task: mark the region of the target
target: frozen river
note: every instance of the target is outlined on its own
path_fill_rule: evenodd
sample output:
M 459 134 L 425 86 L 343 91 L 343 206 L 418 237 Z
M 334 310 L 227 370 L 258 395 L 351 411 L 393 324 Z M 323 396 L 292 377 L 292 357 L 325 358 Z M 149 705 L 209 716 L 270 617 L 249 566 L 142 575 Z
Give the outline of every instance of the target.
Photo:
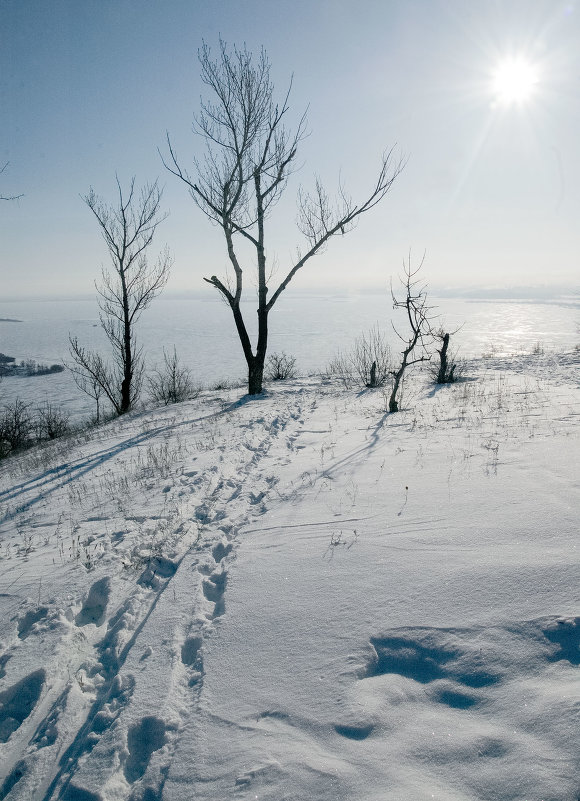
M 296 357 L 299 371 L 305 373 L 322 371 L 340 349 L 348 350 L 356 337 L 377 324 L 395 347 L 397 342 L 391 327 L 391 320 L 404 329 L 404 315 L 392 310 L 389 294 L 321 294 L 289 292 L 282 296 L 270 317 L 270 352 L 284 351 Z M 546 350 L 569 350 L 579 341 L 580 299 L 570 297 L 551 301 L 472 300 L 435 298 L 430 299 L 447 331 L 462 326 L 455 339 L 463 356 L 477 356 L 493 351 L 499 354 L 530 352 L 539 341 Z M 138 323 L 138 337 L 143 347 L 148 367 L 162 362 L 164 348 L 169 352 L 175 346 L 182 363 L 191 368 L 197 381 L 207 386 L 223 379 L 238 379 L 245 375 L 245 363 L 228 307 L 216 296 L 209 294 L 193 298 L 157 298 Z M 99 324 L 96 300 L 43 300 L 0 302 L 0 318 L 18 319 L 22 322 L 0 322 L 0 351 L 18 359 L 30 359 L 49 364 L 68 360 L 68 333 L 77 336 L 82 343 L 95 348 L 106 347 Z M 33 402 L 48 400 L 60 402 L 76 415 L 91 412 L 93 402 L 78 391 L 69 372 L 43 377 L 5 379 L 0 386 L 0 401 L 10 401 L 17 395 Z M 245 308 L 247 321 L 253 322 L 255 304 L 247 301 Z

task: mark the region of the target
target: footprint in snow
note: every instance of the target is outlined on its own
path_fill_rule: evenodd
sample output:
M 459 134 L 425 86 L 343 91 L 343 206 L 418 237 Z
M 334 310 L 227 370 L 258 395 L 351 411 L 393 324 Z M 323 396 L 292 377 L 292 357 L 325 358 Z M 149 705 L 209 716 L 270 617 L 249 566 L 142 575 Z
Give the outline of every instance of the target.
M 227 580 L 227 571 L 213 573 L 209 578 L 203 580 L 202 586 L 203 592 L 206 599 L 215 605 L 212 617 L 214 619 L 221 616 L 225 613 L 225 605 L 224 596 Z
M 137 584 L 154 589 L 158 589 L 160 585 L 160 579 L 167 579 L 173 576 L 177 569 L 177 563 L 167 557 L 157 556 L 152 558 L 138 580 Z
M 201 660 L 201 656 L 199 653 L 203 642 L 201 636 L 191 636 L 184 641 L 181 648 L 181 659 L 183 664 L 190 667 L 198 667 Z
M 558 647 L 549 658 L 549 661 L 554 661 L 567 660 L 572 665 L 580 665 L 580 616 L 572 620 L 558 620 L 548 628 L 543 631 L 544 636 Z
M 45 680 L 46 673 L 42 668 L 30 674 L 0 694 L 0 742 L 5 743 L 30 715 L 34 709 L 40 697 Z
M 213 547 L 212 552 L 212 556 L 216 563 L 220 563 L 231 551 L 233 546 L 231 543 L 224 544 L 224 543 L 220 541 Z
M 29 768 L 24 760 L 20 760 L 15 766 L 11 772 L 6 778 L 0 789 L 0 799 L 5 799 L 14 787 L 26 773 Z
M 266 494 L 266 492 L 262 492 L 256 493 L 250 492 L 249 494 L 250 498 L 250 502 L 252 505 L 256 505 L 262 502 Z
M 128 782 L 132 784 L 143 776 L 148 766 L 153 752 L 162 748 L 166 742 L 166 727 L 164 721 L 154 716 L 146 716 L 130 727 L 127 736 L 127 743 L 129 755 L 124 767 L 124 773 Z
M 36 609 L 30 610 L 23 617 L 18 620 L 18 637 L 22 640 L 26 639 L 29 635 L 34 625 L 44 619 L 45 619 L 48 612 L 48 608 L 43 606 Z
M 87 625 L 91 623 L 100 626 L 104 622 L 106 609 L 108 604 L 111 588 L 110 577 L 104 577 L 93 583 L 79 613 L 77 615 L 75 619 L 76 625 L 80 627 Z
M 6 675 L 5 666 L 12 656 L 12 654 L 8 653 L 4 653 L 0 658 L 0 679 Z
M 374 728 L 374 724 L 362 724 L 346 725 L 336 724 L 334 727 L 335 731 L 340 735 L 348 739 L 359 741 L 365 740 L 372 732 Z
M 70 683 L 53 704 L 49 712 L 40 725 L 35 733 L 34 738 L 30 741 L 39 749 L 53 745 L 58 737 L 58 723 L 61 716 L 66 707 L 68 697 L 71 687 Z M 0 800 L 2 795 L 0 793 Z

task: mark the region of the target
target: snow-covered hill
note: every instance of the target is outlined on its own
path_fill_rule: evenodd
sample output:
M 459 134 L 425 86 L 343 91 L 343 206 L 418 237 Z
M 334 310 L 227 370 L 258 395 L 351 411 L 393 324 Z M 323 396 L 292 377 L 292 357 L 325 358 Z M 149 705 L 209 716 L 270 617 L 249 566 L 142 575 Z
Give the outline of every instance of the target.
M 465 382 L 438 388 L 419 378 L 409 385 L 402 413 L 387 415 L 380 391 L 357 392 L 314 377 L 271 386 L 263 397 L 239 399 L 239 391 L 205 393 L 190 403 L 134 415 L 89 433 L 4 461 L 0 468 L 0 798 L 15 801 L 179 801 L 183 799 L 289 801 L 576 800 L 580 793 L 580 572 L 578 538 L 580 499 L 580 360 L 576 354 L 474 362 Z

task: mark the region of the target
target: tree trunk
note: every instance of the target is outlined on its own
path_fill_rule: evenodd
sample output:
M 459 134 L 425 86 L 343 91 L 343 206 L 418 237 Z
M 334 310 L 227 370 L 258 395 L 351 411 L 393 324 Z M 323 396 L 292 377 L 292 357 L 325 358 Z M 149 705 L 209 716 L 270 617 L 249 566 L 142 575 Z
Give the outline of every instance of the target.
M 248 366 L 248 395 L 256 395 L 262 393 L 263 389 L 263 377 L 267 350 L 268 328 L 268 313 L 266 309 L 258 309 L 258 314 L 259 328 L 256 355 L 252 355 L 250 359 L 247 358 Z
M 256 245 L 258 268 L 258 337 L 253 371 L 249 377 L 249 394 L 254 395 L 262 392 L 263 374 L 267 350 L 268 330 L 268 320 L 266 270 L 266 255 L 264 245 L 264 196 L 261 189 L 261 172 L 256 170 L 254 176 L 257 210 L 258 239 Z
M 253 395 L 260 394 L 263 390 L 263 376 L 267 350 L 268 330 L 268 311 L 264 308 L 258 308 L 258 340 L 256 354 L 252 359 L 252 363 L 249 365 L 248 394 Z
M 450 378 L 448 375 L 448 367 L 447 354 L 449 343 L 450 333 L 445 333 L 442 340 L 442 348 L 438 351 L 440 356 L 440 364 L 436 383 L 441 384 L 448 382 Z
M 129 304 L 129 299 L 125 275 L 125 269 L 122 265 L 120 268 L 120 274 L 123 297 L 123 357 L 123 378 L 121 386 L 121 394 L 120 415 L 128 412 L 131 406 L 131 386 L 133 370 L 133 358 L 131 338 L 131 326 Z
M 256 395 L 261 393 L 262 391 L 264 367 L 264 359 L 257 356 L 252 358 L 252 362 L 248 364 L 248 395 Z
M 263 377 L 267 349 L 268 327 L 268 309 L 258 309 L 258 343 L 256 355 L 253 354 L 251 344 L 239 306 L 239 301 L 235 299 L 229 300 L 237 330 L 248 367 L 248 395 L 256 395 L 262 393 Z
M 370 383 L 369 381 L 368 387 L 372 388 L 376 388 L 377 384 L 376 375 L 377 364 L 376 361 L 373 361 L 370 372 Z
M 407 364 L 408 351 L 406 349 L 403 353 L 403 360 L 400 368 L 393 375 L 393 386 L 389 401 L 389 412 L 392 413 L 400 411 L 397 399 L 397 395 L 402 377 L 406 368 Z
M 130 340 L 130 333 L 128 337 L 126 337 L 125 345 L 124 364 L 124 374 L 121 386 L 121 397 L 120 414 L 126 413 L 131 408 L 131 387 L 133 366 L 132 363 L 132 356 Z

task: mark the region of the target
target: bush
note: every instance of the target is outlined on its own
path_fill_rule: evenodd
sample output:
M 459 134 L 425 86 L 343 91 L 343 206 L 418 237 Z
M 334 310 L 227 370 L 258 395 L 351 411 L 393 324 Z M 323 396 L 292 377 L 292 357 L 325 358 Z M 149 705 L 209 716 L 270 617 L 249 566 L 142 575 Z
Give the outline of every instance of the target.
M 150 398 L 155 402 L 167 405 L 181 402 L 196 397 L 200 391 L 191 378 L 191 371 L 187 368 L 180 366 L 175 347 L 171 356 L 164 352 L 164 365 L 162 369 L 156 368 L 148 378 L 148 390 Z
M 36 423 L 37 439 L 42 440 L 47 439 L 52 440 L 64 435 L 69 431 L 69 417 L 67 413 L 51 404 L 48 401 L 37 410 L 36 419 Z
M 347 387 L 355 384 L 371 388 L 381 387 L 385 384 L 392 371 L 392 357 L 390 347 L 376 325 L 367 334 L 363 334 L 356 339 L 352 350 L 345 354 L 340 354 L 328 365 L 327 372 L 329 376 L 339 377 Z
M 266 367 L 266 379 L 271 381 L 278 380 L 283 380 L 295 378 L 297 374 L 295 368 L 296 362 L 296 358 L 283 352 L 279 354 L 273 353 L 268 357 Z
M 0 455 L 5 456 L 15 451 L 23 449 L 32 444 L 32 440 L 31 436 L 34 426 L 34 422 L 30 410 L 30 405 L 17 398 L 14 402 L 5 406 L 0 413 Z

